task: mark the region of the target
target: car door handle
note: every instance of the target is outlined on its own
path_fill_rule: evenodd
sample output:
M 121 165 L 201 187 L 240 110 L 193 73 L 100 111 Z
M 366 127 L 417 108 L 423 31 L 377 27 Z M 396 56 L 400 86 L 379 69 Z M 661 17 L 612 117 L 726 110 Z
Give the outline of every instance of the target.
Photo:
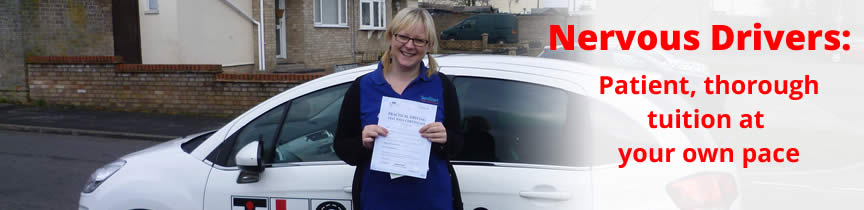
M 547 192 L 527 191 L 521 191 L 523 192 L 519 192 L 520 197 L 522 197 L 530 199 L 546 199 L 550 200 L 563 201 L 568 200 L 572 197 L 570 193 L 566 192 Z
M 352 193 L 352 189 L 354 188 L 351 187 L 344 187 L 343 190 L 345 193 Z

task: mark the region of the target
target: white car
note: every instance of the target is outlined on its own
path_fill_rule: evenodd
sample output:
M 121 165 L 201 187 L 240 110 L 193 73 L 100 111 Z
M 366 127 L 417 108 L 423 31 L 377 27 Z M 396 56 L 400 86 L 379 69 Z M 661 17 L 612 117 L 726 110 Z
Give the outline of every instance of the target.
M 465 209 L 738 209 L 737 176 L 730 164 L 631 163 L 620 169 L 617 147 L 680 147 L 711 146 L 710 137 L 694 141 L 678 130 L 650 130 L 644 120 L 647 110 L 666 110 L 641 97 L 617 97 L 598 95 L 599 75 L 623 73 L 572 62 L 541 58 L 481 55 L 455 55 L 438 57 L 442 72 L 452 76 L 461 104 L 465 144 L 462 154 L 453 160 L 460 184 Z M 266 100 L 217 130 L 170 141 L 126 156 L 97 170 L 91 177 L 80 197 L 80 209 L 183 209 L 225 210 L 230 209 L 351 209 L 351 185 L 354 169 L 337 158 L 331 146 L 343 94 L 354 79 L 374 69 L 374 65 L 336 73 L 305 83 Z
M 545 46 L 543 50 L 537 57 L 558 59 L 575 61 L 588 63 L 601 66 L 609 66 L 621 68 L 628 68 L 643 69 L 665 75 L 671 78 L 679 78 L 683 76 L 699 79 L 712 75 L 707 65 L 702 63 L 688 60 L 675 56 L 664 50 L 622 50 L 616 46 L 610 47 L 609 50 L 595 50 L 587 51 L 578 49 L 570 51 L 564 50 L 563 45 L 558 45 L 557 50 L 551 50 L 551 46 Z
M 564 50 L 563 45 L 557 45 L 557 50 L 551 50 L 551 46 L 545 46 L 543 50 L 537 57 L 565 60 L 586 63 L 590 64 L 594 66 L 624 69 L 637 69 L 640 71 L 653 73 L 668 79 L 679 79 L 685 76 L 691 83 L 689 84 L 700 85 L 708 77 L 713 78 L 715 74 L 711 72 L 710 68 L 706 64 L 699 62 L 690 60 L 671 54 L 667 51 L 663 50 L 642 50 L 638 49 L 622 50 L 615 44 L 611 44 L 607 50 L 582 50 L 578 47 L 573 50 Z M 688 103 L 695 107 L 699 108 L 703 111 L 715 112 L 720 113 L 725 111 L 726 97 L 723 95 L 702 95 L 695 98 L 685 98 L 683 103 Z

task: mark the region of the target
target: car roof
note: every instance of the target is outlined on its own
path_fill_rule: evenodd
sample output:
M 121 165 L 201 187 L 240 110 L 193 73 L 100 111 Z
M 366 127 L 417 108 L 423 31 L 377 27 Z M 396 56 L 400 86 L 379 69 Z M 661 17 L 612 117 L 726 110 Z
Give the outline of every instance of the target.
M 592 77 L 604 75 L 610 72 L 620 72 L 621 70 L 610 69 L 606 68 L 600 68 L 583 63 L 563 60 L 522 56 L 486 55 L 463 54 L 443 55 L 434 57 L 442 69 L 453 68 L 470 68 L 479 70 L 498 71 L 503 71 L 534 75 L 552 78 L 577 77 Z M 337 76 L 341 74 L 351 74 L 373 70 L 377 67 L 377 63 L 354 69 L 336 73 L 332 76 Z
M 656 73 L 640 70 L 597 66 L 575 61 L 547 58 L 520 56 L 468 54 L 456 54 L 452 55 L 433 55 L 444 73 L 452 75 L 461 75 L 470 74 L 485 77 L 495 77 L 503 73 L 514 73 L 507 77 L 498 78 L 526 81 L 525 76 L 533 76 L 560 81 L 585 88 L 586 90 L 594 89 L 593 85 L 586 87 L 586 85 L 597 83 L 597 78 L 601 76 L 629 76 L 640 74 L 655 78 L 663 77 Z M 335 73 L 327 76 L 337 77 L 349 75 L 354 78 L 377 68 L 377 63 L 370 65 Z M 592 94 L 567 88 L 557 85 L 543 83 L 539 84 L 566 89 L 588 95 Z M 423 61 L 428 63 L 428 59 Z

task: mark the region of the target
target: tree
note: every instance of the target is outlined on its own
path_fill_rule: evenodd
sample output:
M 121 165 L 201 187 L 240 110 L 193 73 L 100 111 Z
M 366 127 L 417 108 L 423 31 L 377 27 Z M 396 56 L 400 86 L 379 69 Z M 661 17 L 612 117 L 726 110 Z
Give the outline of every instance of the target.
M 518 4 L 519 2 L 519 0 L 509 0 L 508 3 L 508 13 L 513 13 L 512 8 L 512 3 L 514 3 L 514 2 Z

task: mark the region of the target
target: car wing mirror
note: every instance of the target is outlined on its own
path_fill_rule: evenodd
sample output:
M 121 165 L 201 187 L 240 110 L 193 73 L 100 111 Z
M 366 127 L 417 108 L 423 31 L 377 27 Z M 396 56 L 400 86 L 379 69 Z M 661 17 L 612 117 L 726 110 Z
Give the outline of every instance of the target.
M 253 141 L 241 148 L 237 153 L 235 157 L 235 161 L 239 168 L 241 169 L 240 174 L 237 179 L 237 184 L 254 183 L 259 181 L 261 172 L 263 172 L 264 168 L 261 157 L 261 152 L 263 148 L 263 144 L 261 143 L 263 136 L 259 136 L 259 138 L 257 141 Z

